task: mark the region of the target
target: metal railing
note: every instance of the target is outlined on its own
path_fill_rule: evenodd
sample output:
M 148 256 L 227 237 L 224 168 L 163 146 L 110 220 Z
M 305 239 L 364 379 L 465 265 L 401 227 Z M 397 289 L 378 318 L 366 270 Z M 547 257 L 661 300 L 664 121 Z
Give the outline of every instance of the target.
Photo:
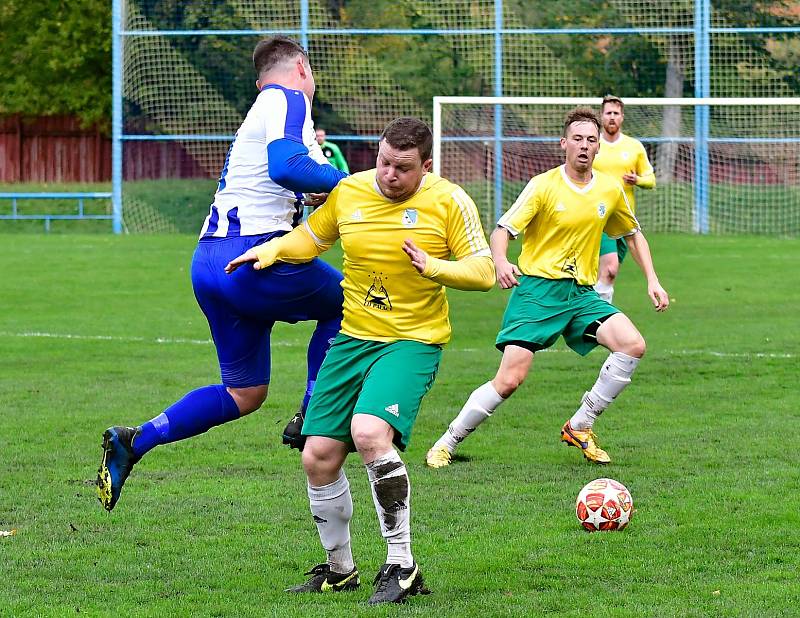
M 0 200 L 11 200 L 11 214 L 0 214 L 0 220 L 43 220 L 45 232 L 49 232 L 51 227 L 51 220 L 105 220 L 114 221 L 114 214 L 86 214 L 85 209 L 85 200 L 112 200 L 112 192 L 0 192 Z M 19 200 L 76 200 L 76 209 L 74 213 L 27 213 L 23 214 L 19 212 Z

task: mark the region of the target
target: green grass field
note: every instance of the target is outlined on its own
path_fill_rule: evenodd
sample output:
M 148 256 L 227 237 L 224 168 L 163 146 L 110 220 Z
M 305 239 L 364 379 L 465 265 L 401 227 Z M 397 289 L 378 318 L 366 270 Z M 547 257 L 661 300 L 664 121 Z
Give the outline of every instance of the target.
M 800 187 L 792 185 L 782 186 L 714 183 L 709 186 L 708 230 L 714 234 L 762 234 L 768 236 L 800 238 Z M 125 230 L 133 233 L 198 233 L 213 197 L 217 182 L 212 179 L 163 179 L 126 182 L 123 186 L 123 206 Z M 652 232 L 691 233 L 694 229 L 694 192 L 691 183 L 676 182 L 658 187 L 657 191 L 637 191 L 637 214 L 645 230 Z M 110 183 L 45 185 L 44 184 L 0 184 L 0 192 L 47 191 L 73 192 L 84 191 L 111 191 Z M 74 214 L 77 210 L 76 200 L 43 200 L 27 199 L 19 201 L 18 209 L 21 214 Z M 484 225 L 488 228 L 494 224 L 494 189 L 490 180 L 464 184 L 465 188 L 482 210 Z M 108 233 L 111 229 L 111 221 L 89 221 L 53 220 L 50 225 L 50 233 Z M 0 219 L 0 233 L 39 233 L 45 228 L 42 221 L 12 221 Z M 526 185 L 526 181 L 506 181 L 504 188 L 504 203 L 508 208 Z M 104 200 L 85 200 L 85 212 L 95 214 L 111 213 L 111 201 Z M 11 201 L 2 199 L 0 203 L 0 215 L 11 214 Z
M 412 481 L 414 550 L 433 595 L 413 598 L 407 607 L 367 608 L 371 579 L 386 556 L 364 470 L 353 456 L 347 467 L 354 499 L 353 545 L 363 584 L 359 592 L 297 598 L 282 592 L 324 557 L 310 516 L 298 454 L 280 445 L 280 432 L 302 393 L 308 324 L 275 328 L 271 395 L 261 411 L 186 442 L 157 448 L 137 465 L 113 514 L 104 513 L 93 492 L 102 431 L 111 424 L 144 422 L 192 388 L 219 380 L 205 321 L 193 298 L 187 272 L 195 240 L 191 236 L 0 235 L 0 530 L 18 530 L 15 536 L 0 539 L 0 616 L 482 616 L 797 616 L 800 605 L 800 471 L 794 442 L 800 417 L 799 241 L 751 237 L 652 236 L 650 240 L 662 280 L 674 301 L 668 313 L 658 316 L 648 305 L 643 280 L 632 262 L 624 264 L 616 298 L 646 336 L 650 348 L 631 385 L 595 426 L 614 463 L 597 469 L 558 441 L 560 427 L 594 380 L 604 355 L 600 350 L 582 359 L 562 347 L 537 356 L 530 381 L 463 445 L 457 462 L 447 470 L 426 470 L 422 457 L 472 390 L 493 375 L 500 356 L 492 348 L 506 296 L 497 289 L 489 294 L 450 292 L 454 336 L 445 353 L 436 384 L 424 403 L 406 459 Z M 631 489 L 637 513 L 624 532 L 590 534 L 581 529 L 573 513 L 575 496 L 585 483 L 601 475 L 619 479 Z

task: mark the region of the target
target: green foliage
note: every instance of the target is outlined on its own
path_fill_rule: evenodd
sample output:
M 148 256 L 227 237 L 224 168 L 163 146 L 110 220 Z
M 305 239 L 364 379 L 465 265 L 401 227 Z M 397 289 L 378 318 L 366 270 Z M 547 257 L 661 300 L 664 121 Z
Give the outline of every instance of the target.
M 769 69 L 795 93 L 800 93 L 800 73 L 797 69 L 800 58 L 800 43 L 796 35 L 785 34 L 771 35 L 747 35 L 719 38 L 720 55 L 724 54 L 725 47 L 744 47 L 756 58 L 764 61 L 765 66 Z M 739 27 L 796 27 L 798 22 L 798 3 L 793 0 L 774 0 L 753 2 L 752 0 L 714 0 L 714 16 L 723 19 L 729 24 Z M 731 86 L 731 92 L 724 92 L 723 96 L 762 96 L 755 83 L 764 76 L 746 66 L 728 66 L 729 75 L 725 82 Z
M 3 51 L 3 60 L 0 64 L 0 114 L 50 115 L 67 114 L 78 116 L 85 125 L 100 124 L 107 127 L 110 117 L 111 105 L 111 3 L 107 0 L 4 0 L 0 5 L 0 47 Z
M 110 117 L 111 67 L 111 3 L 107 0 L 4 0 L 0 5 L 0 48 L 5 53 L 0 68 L 0 114 L 52 115 L 75 114 L 87 125 L 99 122 L 107 128 Z M 625 97 L 676 95 L 663 89 L 669 72 L 677 69 L 666 38 L 641 35 L 593 36 L 575 35 L 547 35 L 536 39 L 548 47 L 580 85 L 584 95 L 613 92 Z M 416 102 L 427 109 L 434 94 L 485 95 L 493 93 L 491 73 L 476 65 L 476 48 L 460 36 L 364 36 L 355 37 L 361 49 Z M 764 69 L 769 69 L 768 81 L 780 80 L 794 92 L 800 92 L 800 47 L 793 35 L 715 35 L 715 54 L 723 58 L 726 46 L 739 53 L 744 45 L 755 62 L 715 66 L 715 96 L 767 94 L 756 86 L 765 83 Z M 169 42 L 243 115 L 255 95 L 250 54 L 258 37 L 192 36 L 171 38 Z M 465 14 L 461 24 L 441 17 L 446 13 L 418 0 L 329 0 L 320 4 L 327 10 L 325 22 L 344 28 L 402 28 L 485 27 L 486 15 Z M 614 0 L 576 0 L 570 3 L 538 2 L 532 11 L 529 0 L 506 0 L 505 14 L 510 22 L 527 27 L 555 28 L 674 25 L 679 23 L 650 23 L 647 13 L 631 13 L 630 4 Z M 167 29 L 232 29 L 297 27 L 294 14 L 281 2 L 283 19 L 253 24 L 234 2 L 182 2 L 178 0 L 139 0 L 134 7 L 151 27 Z M 796 25 L 793 0 L 715 0 L 712 7 L 715 23 L 738 26 L 775 26 Z M 332 132 L 350 132 L 351 128 L 321 90 L 315 104 L 316 119 Z M 506 78 L 519 91 L 539 92 L 540 85 L 531 66 Z M 140 118 L 134 103 L 128 103 L 125 120 L 138 131 L 158 130 Z M 674 15 L 691 15 L 691 0 L 674 0 Z M 691 74 L 681 75 L 681 94 L 692 96 Z M 680 34 L 683 49 L 691 45 L 691 37 Z M 341 66 L 337 79 L 347 77 L 348 66 Z M 269 14 L 273 3 L 265 2 L 265 14 Z
M 174 49 L 185 56 L 193 67 L 200 71 L 206 80 L 217 90 L 244 116 L 252 103 L 257 93 L 255 86 L 256 77 L 252 61 L 252 52 L 260 36 L 226 36 L 204 35 L 173 37 L 169 41 Z M 236 12 L 235 2 L 184 2 L 177 0 L 147 0 L 136 4 L 151 27 L 162 30 L 244 30 L 253 29 L 256 25 L 249 22 Z
M 428 106 L 433 96 L 444 90 L 451 95 L 490 95 L 491 91 L 484 78 L 460 55 L 450 39 L 455 38 L 436 35 L 416 36 L 360 36 L 359 41 L 360 46 L 377 60 L 382 66 L 419 104 Z M 342 27 L 357 28 L 437 29 L 442 27 L 414 7 L 413 3 L 367 0 L 350 0 L 342 12 Z

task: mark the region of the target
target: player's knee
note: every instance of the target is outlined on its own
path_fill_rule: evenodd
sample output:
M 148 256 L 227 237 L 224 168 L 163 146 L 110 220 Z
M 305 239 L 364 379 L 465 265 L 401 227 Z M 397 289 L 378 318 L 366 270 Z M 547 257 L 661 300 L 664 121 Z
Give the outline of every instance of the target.
M 356 449 L 361 453 L 379 450 L 384 441 L 384 437 L 383 432 L 378 432 L 371 428 L 361 427 L 352 427 L 352 436 Z
M 324 464 L 324 458 L 320 457 L 318 452 L 311 448 L 307 444 L 304 448 L 301 454 L 302 465 L 306 473 L 310 478 L 318 476 L 325 467 Z
M 246 415 L 260 408 L 267 398 L 268 388 L 267 384 L 258 386 L 241 388 L 230 388 L 229 390 L 236 403 L 241 415 Z
M 637 341 L 635 342 L 633 351 L 630 355 L 638 358 L 642 358 L 646 352 L 646 343 L 643 337 L 640 335 Z
M 340 475 L 341 461 L 334 455 L 318 448 L 308 447 L 308 441 L 301 455 L 304 470 L 311 484 L 318 487 L 329 484 L 337 479 Z
M 636 336 L 631 338 L 630 340 L 626 342 L 623 351 L 628 355 L 637 358 L 642 358 L 646 351 L 646 343 L 643 337 L 637 332 Z
M 612 262 L 603 264 L 599 267 L 598 280 L 608 284 L 613 284 L 619 272 L 619 263 Z
M 363 461 L 368 462 L 392 449 L 396 431 L 389 422 L 379 416 L 366 413 L 356 413 L 353 417 L 350 428 L 351 437 L 356 448 Z
M 521 371 L 511 370 L 498 373 L 493 382 L 495 389 L 500 396 L 507 399 L 510 396 L 521 386 L 525 379 L 526 373 Z

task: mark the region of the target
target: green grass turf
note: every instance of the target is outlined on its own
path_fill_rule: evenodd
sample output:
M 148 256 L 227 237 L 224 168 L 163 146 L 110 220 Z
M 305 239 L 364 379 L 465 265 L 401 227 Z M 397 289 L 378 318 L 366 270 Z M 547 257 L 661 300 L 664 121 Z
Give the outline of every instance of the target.
M 708 226 L 712 234 L 761 234 L 769 236 L 800 237 L 800 186 L 753 185 L 722 183 L 712 183 L 709 188 Z M 126 230 L 132 233 L 198 233 L 216 188 L 216 179 L 162 179 L 127 182 L 123 184 L 123 207 Z M 657 191 L 636 191 L 637 213 L 646 231 L 689 233 L 694 230 L 694 192 L 691 184 L 675 182 L 668 185 L 659 186 Z M 45 191 L 59 192 L 96 191 L 111 191 L 109 183 L 86 183 L 42 184 L 29 183 L 25 184 L 0 184 L 0 192 Z M 19 214 L 74 214 L 77 210 L 76 200 L 44 200 L 27 199 L 18 201 Z M 484 225 L 494 225 L 494 207 L 493 186 L 490 181 L 465 183 L 465 188 L 483 211 Z M 50 222 L 50 233 L 109 233 L 112 225 L 110 221 L 65 221 L 55 220 Z M 0 220 L 0 233 L 38 233 L 44 229 L 43 221 L 14 221 Z M 504 188 L 504 204 L 508 208 L 525 187 L 526 181 L 507 181 Z M 110 200 L 85 200 L 85 213 L 110 214 Z M 3 199 L 0 203 L 0 215 L 11 214 L 11 201 Z
M 414 551 L 434 595 L 414 598 L 406 608 L 366 608 L 372 578 L 385 556 L 365 473 L 353 455 L 347 466 L 354 499 L 353 546 L 364 584 L 359 592 L 294 598 L 281 591 L 324 557 L 308 509 L 304 478 L 297 455 L 279 444 L 282 426 L 296 407 L 304 382 L 304 349 L 310 325 L 279 325 L 274 331 L 272 394 L 261 411 L 186 442 L 157 448 L 137 465 L 113 514 L 102 511 L 93 489 L 102 431 L 111 424 L 144 422 L 192 388 L 217 381 L 217 366 L 204 319 L 193 300 L 187 271 L 195 239 L 189 236 L 5 235 L 0 240 L 0 530 L 17 529 L 16 536 L 0 539 L 0 615 L 5 616 L 562 616 L 796 616 L 800 605 L 800 474 L 797 463 L 800 350 L 798 322 L 800 244 L 794 240 L 653 235 L 650 240 L 664 284 L 674 301 L 668 313 L 659 316 L 648 306 L 643 279 L 631 261 L 623 266 L 616 298 L 646 336 L 650 348 L 630 387 L 598 422 L 597 429 L 614 462 L 607 468 L 595 468 L 558 441 L 560 426 L 595 379 L 604 352 L 581 358 L 562 347 L 537 356 L 529 382 L 462 446 L 456 464 L 438 472 L 424 468 L 423 456 L 473 389 L 494 375 L 499 358 L 492 345 L 506 297 L 498 290 L 488 294 L 449 292 L 454 336 L 445 353 L 437 382 L 424 403 L 406 459 L 412 481 Z M 637 513 L 624 532 L 590 534 L 581 529 L 573 513 L 575 496 L 585 483 L 601 475 L 619 479 L 631 489 Z

